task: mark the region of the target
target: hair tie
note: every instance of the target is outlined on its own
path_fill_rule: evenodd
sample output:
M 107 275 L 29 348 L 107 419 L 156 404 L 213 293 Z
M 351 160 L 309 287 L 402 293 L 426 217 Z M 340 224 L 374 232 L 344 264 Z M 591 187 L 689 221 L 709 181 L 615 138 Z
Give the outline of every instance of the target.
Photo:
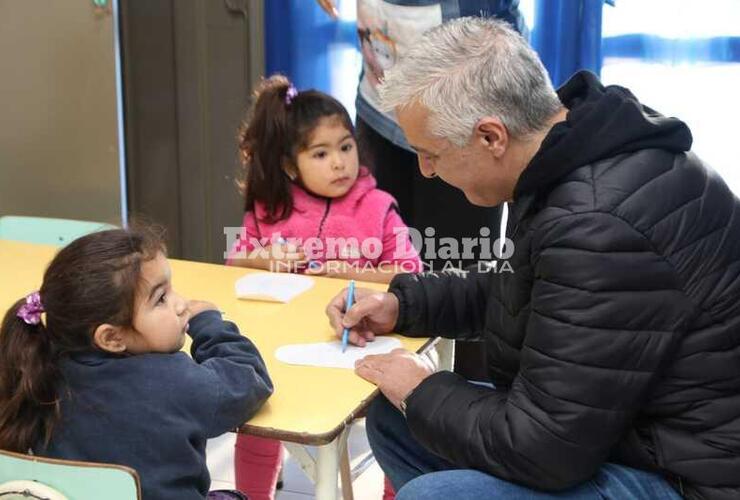
M 33 325 L 38 325 L 41 321 L 41 315 L 44 311 L 44 308 L 41 302 L 40 294 L 37 290 L 25 297 L 26 303 L 21 305 L 16 315 L 23 320 L 26 324 Z
M 293 99 L 294 98 L 298 95 L 298 91 L 295 86 L 291 84 L 288 88 L 286 92 L 285 99 L 285 103 L 286 105 L 290 105 Z

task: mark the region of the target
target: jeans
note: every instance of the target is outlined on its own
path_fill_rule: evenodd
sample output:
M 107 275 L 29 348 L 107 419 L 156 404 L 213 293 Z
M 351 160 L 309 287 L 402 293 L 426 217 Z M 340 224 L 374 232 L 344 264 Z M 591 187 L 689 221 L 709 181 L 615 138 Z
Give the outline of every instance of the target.
M 665 479 L 658 475 L 611 463 L 604 464 L 593 478 L 582 484 L 567 490 L 553 493 L 543 492 L 509 482 L 476 470 L 457 468 L 452 464 L 422 447 L 412 436 L 401 413 L 381 395 L 369 407 L 366 426 L 369 441 L 375 457 L 397 491 L 396 500 L 462 500 L 470 498 L 477 500 L 495 499 L 520 500 L 570 499 L 585 500 L 619 500 L 634 499 L 657 500 L 680 500 L 681 498 Z

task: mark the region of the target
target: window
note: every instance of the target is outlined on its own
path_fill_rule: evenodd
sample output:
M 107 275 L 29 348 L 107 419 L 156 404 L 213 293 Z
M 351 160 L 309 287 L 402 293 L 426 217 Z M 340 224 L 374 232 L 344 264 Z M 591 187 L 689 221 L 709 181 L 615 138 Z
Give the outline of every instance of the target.
M 678 117 L 689 125 L 694 138 L 693 150 L 712 168 L 720 174 L 736 194 L 740 194 L 740 170 L 736 156 L 740 113 L 740 3 L 736 0 L 707 0 L 700 2 L 689 0 L 617 0 L 614 8 L 605 5 L 603 13 L 603 62 L 601 77 L 604 84 L 618 84 L 629 88 L 642 102 L 665 115 Z

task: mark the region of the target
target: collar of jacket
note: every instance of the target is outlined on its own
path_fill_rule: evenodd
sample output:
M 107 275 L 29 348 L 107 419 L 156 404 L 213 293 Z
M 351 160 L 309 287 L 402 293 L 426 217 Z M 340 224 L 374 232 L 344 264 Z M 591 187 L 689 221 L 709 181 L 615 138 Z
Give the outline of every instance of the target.
M 540 147 L 520 176 L 515 187 L 513 210 L 519 220 L 526 215 L 535 200 L 527 200 L 529 195 L 539 196 L 550 191 L 559 180 L 580 167 L 621 154 L 651 148 L 662 149 L 678 153 L 690 150 L 692 142 L 691 132 L 685 123 L 675 118 L 666 117 L 646 106 L 642 105 L 628 89 L 617 86 L 603 86 L 596 75 L 586 71 L 580 71 L 568 80 L 557 92 L 562 103 L 568 110 L 565 120 L 554 125 L 544 139 Z
M 346 207 L 350 209 L 354 207 L 360 203 L 364 197 L 376 187 L 376 182 L 374 178 L 366 167 L 360 167 L 359 173 L 357 179 L 352 187 L 344 196 L 337 198 L 328 198 L 314 194 L 304 188 L 294 181 L 291 187 L 291 192 L 293 199 L 293 210 L 298 213 L 309 215 L 314 214 L 320 217 L 325 211 L 327 202 L 331 200 L 333 207 Z M 255 204 L 255 213 L 258 219 L 262 221 L 267 219 L 267 212 L 264 204 L 259 202 Z

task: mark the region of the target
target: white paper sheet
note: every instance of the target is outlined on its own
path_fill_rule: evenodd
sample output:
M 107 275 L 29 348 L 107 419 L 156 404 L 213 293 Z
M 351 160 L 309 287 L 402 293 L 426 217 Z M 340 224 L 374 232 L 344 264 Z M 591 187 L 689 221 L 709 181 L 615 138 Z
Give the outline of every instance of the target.
M 237 298 L 242 299 L 286 303 L 302 293 L 310 289 L 314 284 L 314 280 L 306 276 L 293 274 L 275 273 L 258 273 L 246 275 L 235 282 L 235 290 Z
M 341 353 L 341 341 L 324 342 L 320 343 L 287 345 L 279 347 L 275 353 L 276 358 L 284 363 L 310 366 L 354 369 L 355 361 L 371 354 L 384 354 L 402 346 L 400 340 L 390 337 L 376 337 L 375 341 L 367 343 L 365 347 L 359 347 L 348 344 L 346 351 Z

